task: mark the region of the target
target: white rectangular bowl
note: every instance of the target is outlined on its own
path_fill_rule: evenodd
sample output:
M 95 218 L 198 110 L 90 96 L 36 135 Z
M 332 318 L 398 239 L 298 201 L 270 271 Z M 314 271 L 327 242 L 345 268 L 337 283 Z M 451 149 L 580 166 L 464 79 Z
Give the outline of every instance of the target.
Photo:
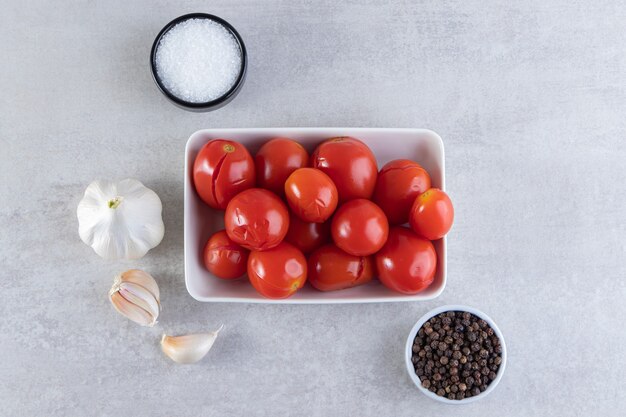
M 433 187 L 445 189 L 444 149 L 442 139 L 433 131 L 420 129 L 355 128 L 247 128 L 243 129 L 208 129 L 195 132 L 188 140 L 185 153 L 184 202 L 184 253 L 186 286 L 191 296 L 199 301 L 210 302 L 286 303 L 293 304 L 351 303 L 430 300 L 440 295 L 446 284 L 446 238 L 434 242 L 438 257 L 438 267 L 434 281 L 426 290 L 414 295 L 406 295 L 394 292 L 386 288 L 377 280 L 365 285 L 334 292 L 319 292 L 307 284 L 290 298 L 278 300 L 264 298 L 256 292 L 247 280 L 225 281 L 212 276 L 203 266 L 202 257 L 203 247 L 212 233 L 223 228 L 223 212 L 212 209 L 200 200 L 193 186 L 192 171 L 194 160 L 201 147 L 209 140 L 219 138 L 235 140 L 245 145 L 253 155 L 265 141 L 277 136 L 288 137 L 298 141 L 310 152 L 324 139 L 337 136 L 353 136 L 365 142 L 373 151 L 380 167 L 391 160 L 401 158 L 415 160 L 429 172 Z

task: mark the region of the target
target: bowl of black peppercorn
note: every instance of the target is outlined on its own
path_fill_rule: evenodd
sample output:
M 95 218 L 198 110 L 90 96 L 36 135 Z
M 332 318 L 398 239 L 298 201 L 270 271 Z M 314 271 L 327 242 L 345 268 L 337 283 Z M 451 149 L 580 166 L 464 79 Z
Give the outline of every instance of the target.
M 425 395 L 437 401 L 452 404 L 464 404 L 484 398 L 495 389 L 505 370 L 507 355 L 505 342 L 501 332 L 493 320 L 483 312 L 471 307 L 459 305 L 448 305 L 431 310 L 419 319 L 412 329 L 407 340 L 405 354 L 407 370 L 412 381 Z

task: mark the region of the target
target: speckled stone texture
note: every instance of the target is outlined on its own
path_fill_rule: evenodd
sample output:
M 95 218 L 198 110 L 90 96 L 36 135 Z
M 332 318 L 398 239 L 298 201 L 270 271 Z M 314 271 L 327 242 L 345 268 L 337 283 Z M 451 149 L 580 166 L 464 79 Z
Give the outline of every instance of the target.
M 490 1 L 230 1 L 114 1 L 61 3 L 48 1 L 3 2 L 0 18 L 0 355 L 0 416 L 224 416 L 228 415 L 289 416 L 619 416 L 626 409 L 625 374 L 626 263 L 626 4 L 620 0 Z M 183 149 L 189 134 L 202 127 L 349 126 L 424 127 L 437 131 L 446 142 L 448 191 L 456 205 L 456 222 L 449 240 L 449 281 L 443 296 L 430 302 L 362 305 L 287 306 L 198 303 L 186 293 L 183 276 Z M 410 382 L 403 363 L 404 340 L 415 321 L 430 308 L 449 303 L 464 303 L 485 311 L 501 326 L 509 349 L 509 362 L 502 382 L 489 398 L 458 409 L 426 399 Z M 149 73 L 148 54 L 155 35 L 172 18 L 191 11 L 209 12 L 229 20 L 239 31 L 248 45 L 250 64 L 246 86 L 231 104 L 215 113 L 193 114 L 174 107 L 156 89 Z M 166 233 L 163 243 L 138 262 L 105 262 L 78 238 L 75 208 L 87 183 L 96 178 L 121 179 L 134 176 L 156 191 L 163 199 Z M 105 296 L 115 273 L 133 267 L 144 268 L 159 280 L 164 308 L 158 328 L 143 329 L 116 314 Z M 161 332 L 181 333 L 214 329 L 223 322 L 226 327 L 207 358 L 195 366 L 180 366 L 166 360 L 157 346 Z

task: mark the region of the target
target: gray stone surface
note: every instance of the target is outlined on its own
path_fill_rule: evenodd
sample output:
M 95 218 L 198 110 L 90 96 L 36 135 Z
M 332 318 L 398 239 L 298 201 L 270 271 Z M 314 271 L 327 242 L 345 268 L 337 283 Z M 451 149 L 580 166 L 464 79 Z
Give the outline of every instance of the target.
M 0 415 L 93 416 L 275 415 L 436 416 L 624 415 L 626 252 L 626 5 L 618 0 L 380 2 L 330 1 L 87 1 L 4 1 L 0 15 L 0 343 Z M 457 219 L 449 240 L 449 284 L 442 296 L 430 302 L 362 305 L 287 306 L 196 303 L 187 293 L 183 282 L 182 191 L 184 143 L 199 127 L 356 126 L 427 127 L 440 133 L 446 144 L 448 189 L 456 205 Z M 509 365 L 500 385 L 488 399 L 460 408 L 441 405 L 421 396 L 406 375 L 402 355 L 406 334 L 420 315 L 443 303 L 463 303 L 483 309 L 499 323 L 509 346 Z M 160 95 L 149 76 L 147 56 L 155 34 L 171 18 L 190 11 L 207 11 L 228 19 L 241 33 L 249 47 L 249 78 L 238 99 L 216 113 L 194 114 L 175 108 Z M 117 179 L 135 176 L 157 191 L 164 202 L 166 233 L 163 243 L 139 262 L 105 262 L 78 239 L 75 208 L 87 183 L 98 177 Z M 113 275 L 132 266 L 152 271 L 161 284 L 164 309 L 159 328 L 144 330 L 116 314 L 105 297 Z M 213 329 L 223 322 L 226 328 L 207 359 L 195 366 L 178 366 L 164 359 L 157 345 L 161 331 L 176 333 Z

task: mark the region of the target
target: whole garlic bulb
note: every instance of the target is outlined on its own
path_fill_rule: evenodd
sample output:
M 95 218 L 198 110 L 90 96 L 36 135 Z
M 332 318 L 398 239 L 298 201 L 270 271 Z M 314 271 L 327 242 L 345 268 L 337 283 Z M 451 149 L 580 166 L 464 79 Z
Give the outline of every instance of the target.
M 79 224 L 79 234 L 84 243 L 92 247 L 97 254 L 106 259 L 138 259 L 160 243 L 164 235 L 164 226 L 162 218 L 162 202 L 156 193 L 143 185 L 140 181 L 133 179 L 126 179 L 118 182 L 96 180 L 87 187 L 83 198 L 78 205 L 77 212 Z
M 113 285 L 109 292 L 109 298 L 115 309 L 121 314 L 140 325 L 152 327 L 157 321 L 160 310 L 160 294 L 158 286 L 156 282 L 152 276 L 144 271 L 133 269 L 124 272 L 115 277 Z

